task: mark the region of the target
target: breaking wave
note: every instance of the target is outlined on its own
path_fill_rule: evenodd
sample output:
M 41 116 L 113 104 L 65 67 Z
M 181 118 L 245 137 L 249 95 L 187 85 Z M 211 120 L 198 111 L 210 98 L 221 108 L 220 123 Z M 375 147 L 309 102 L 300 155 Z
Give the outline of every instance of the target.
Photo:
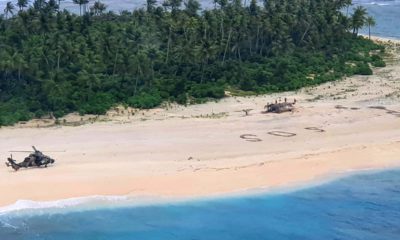
M 55 210 L 61 211 L 68 208 L 68 210 L 75 209 L 79 210 L 84 209 L 88 209 L 100 207 L 104 207 L 121 204 L 125 204 L 133 200 L 127 196 L 103 196 L 97 195 L 95 196 L 83 197 L 71 198 L 54 201 L 41 201 L 23 200 L 19 200 L 13 204 L 4 207 L 0 207 L 0 217 L 9 214 L 24 214 L 29 213 L 34 211 L 36 215 L 40 210 L 44 211 Z

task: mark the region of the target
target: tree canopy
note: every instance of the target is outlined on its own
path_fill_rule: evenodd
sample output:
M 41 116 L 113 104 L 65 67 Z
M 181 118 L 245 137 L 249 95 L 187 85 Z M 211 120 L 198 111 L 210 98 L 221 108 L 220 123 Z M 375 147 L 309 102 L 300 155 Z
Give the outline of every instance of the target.
M 6 125 L 51 113 L 58 117 L 70 112 L 102 114 L 115 104 L 125 104 L 140 108 L 152 108 L 167 100 L 184 104 L 200 102 L 212 98 L 223 98 L 225 90 L 264 93 L 276 91 L 294 90 L 301 87 L 338 79 L 346 75 L 359 74 L 371 74 L 370 64 L 382 66 L 383 62 L 379 55 L 372 55 L 370 51 L 383 48 L 357 35 L 359 29 L 365 25 L 367 17 L 365 9 L 356 9 L 353 15 L 348 17 L 341 13 L 343 9 L 352 3 L 348 0 L 294 0 L 290 1 L 266 0 L 261 6 L 254 0 L 246 7 L 241 0 L 215 0 L 215 8 L 202 11 L 198 0 L 166 0 L 160 5 L 154 0 L 147 0 L 146 8 L 118 13 L 106 12 L 106 6 L 97 0 L 91 8 L 87 6 L 89 0 L 73 0 L 80 8 L 79 16 L 61 9 L 55 0 L 35 0 L 30 8 L 24 0 L 17 0 L 18 13 L 12 2 L 8 3 L 0 20 L 0 125 Z

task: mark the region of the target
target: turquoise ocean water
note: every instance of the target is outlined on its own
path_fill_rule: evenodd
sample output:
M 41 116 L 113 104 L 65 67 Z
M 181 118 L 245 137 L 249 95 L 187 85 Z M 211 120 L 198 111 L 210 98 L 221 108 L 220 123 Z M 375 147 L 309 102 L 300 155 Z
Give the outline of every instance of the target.
M 136 207 L 111 207 L 88 210 L 66 209 L 62 211 L 50 209 L 23 213 L 11 213 L 0 215 L 0 240 L 7 240 L 107 240 L 151 240 L 155 239 L 160 240 L 243 240 L 247 239 L 280 240 L 294 240 L 298 239 L 321 240 L 393 240 L 400 239 L 400 169 L 381 172 L 359 174 L 315 187 L 287 193 L 248 195 L 236 197 L 200 200 L 175 203 L 156 204 Z

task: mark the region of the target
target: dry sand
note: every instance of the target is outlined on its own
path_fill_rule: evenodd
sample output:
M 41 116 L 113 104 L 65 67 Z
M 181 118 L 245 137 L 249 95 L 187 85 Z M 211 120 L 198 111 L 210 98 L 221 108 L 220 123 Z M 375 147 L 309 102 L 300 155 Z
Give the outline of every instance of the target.
M 376 70 L 374 76 L 358 76 L 294 92 L 254 97 L 230 97 L 217 102 L 185 107 L 175 106 L 147 111 L 116 109 L 103 116 L 88 116 L 82 117 L 72 114 L 66 117 L 65 124 L 78 126 L 53 126 L 53 121 L 33 121 L 15 126 L 0 129 L 0 159 L 6 159 L 9 150 L 29 150 L 32 144 L 45 151 L 62 150 L 66 152 L 48 153 L 57 160 L 55 165 L 45 169 L 25 169 L 15 172 L 10 168 L 0 167 L 0 206 L 11 204 L 20 199 L 26 199 L 38 201 L 97 195 L 163 196 L 182 197 L 202 196 L 234 192 L 249 189 L 293 186 L 356 170 L 377 169 L 400 166 L 400 78 L 399 43 L 393 43 L 389 46 L 388 67 Z M 297 109 L 294 113 L 274 114 L 262 114 L 263 106 L 279 97 L 298 100 Z M 282 131 L 297 134 L 291 137 L 285 137 L 268 134 L 274 131 Z M 25 153 L 13 153 L 15 159 L 22 159 Z M 243 109 L 254 109 L 249 116 L 244 116 Z M 250 137 L 253 141 L 245 140 Z

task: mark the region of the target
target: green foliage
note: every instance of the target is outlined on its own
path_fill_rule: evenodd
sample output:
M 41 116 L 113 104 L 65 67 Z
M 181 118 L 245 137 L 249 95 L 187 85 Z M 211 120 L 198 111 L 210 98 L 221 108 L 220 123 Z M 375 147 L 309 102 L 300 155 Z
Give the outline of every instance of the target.
M 190 91 L 189 90 L 190 95 L 194 97 L 195 98 L 220 98 L 224 97 L 224 87 L 214 83 L 207 83 L 205 84 L 196 84 L 192 85 Z
M 355 71 L 355 74 L 364 75 L 372 75 L 373 73 L 373 72 L 368 64 L 369 63 L 359 63 L 359 65 L 358 63 Z
M 349 5 L 352 1 L 313 0 L 295 1 L 267 0 L 262 7 L 252 0 L 249 7 L 242 5 L 240 1 L 216 1 L 217 8 L 200 12 L 197 0 L 184 1 L 165 1 L 164 7 L 158 7 L 155 0 L 147 1 L 146 9 L 137 9 L 132 12 L 124 11 L 118 15 L 111 12 L 107 13 L 103 4 L 97 0 L 90 13 L 86 13 L 85 1 L 76 1 L 82 11 L 81 16 L 58 10 L 55 1 L 38 1 L 29 9 L 23 4 L 17 6 L 21 9 L 13 15 L 11 4 L 6 12 L 7 19 L 0 17 L 0 126 L 52 114 L 57 118 L 74 111 L 84 114 L 102 114 L 116 104 L 126 104 L 139 108 L 150 108 L 158 106 L 164 101 L 174 101 L 181 104 L 194 103 L 223 98 L 226 89 L 238 94 L 255 94 L 296 89 L 338 79 L 345 75 L 373 73 L 368 65 L 383 66 L 385 62 L 377 55 L 370 56 L 371 52 L 384 52 L 384 48 L 368 40 L 348 32 L 351 28 L 356 33 L 365 22 L 365 10 L 360 8 L 353 16 L 345 17 L 340 10 Z
M 386 64 L 381 57 L 382 56 L 376 55 L 372 55 L 371 58 L 371 62 L 374 67 L 385 67 L 386 65 Z
M 5 125 L 10 125 L 16 122 L 22 121 L 26 121 L 35 116 L 34 115 L 34 114 L 29 111 L 29 110 L 22 100 L 16 98 L 6 103 L 0 103 L 0 126 Z
M 82 104 L 78 110 L 80 114 L 84 114 L 88 113 L 95 114 L 103 114 L 112 107 L 112 106 L 115 102 L 112 95 L 111 94 L 103 93 L 97 93 L 90 97 L 89 97 L 88 101 Z
M 148 109 L 153 108 L 158 106 L 162 103 L 162 99 L 160 95 L 157 93 L 144 93 L 144 92 L 140 94 L 139 95 L 128 98 L 127 102 L 129 106 L 137 108 Z

